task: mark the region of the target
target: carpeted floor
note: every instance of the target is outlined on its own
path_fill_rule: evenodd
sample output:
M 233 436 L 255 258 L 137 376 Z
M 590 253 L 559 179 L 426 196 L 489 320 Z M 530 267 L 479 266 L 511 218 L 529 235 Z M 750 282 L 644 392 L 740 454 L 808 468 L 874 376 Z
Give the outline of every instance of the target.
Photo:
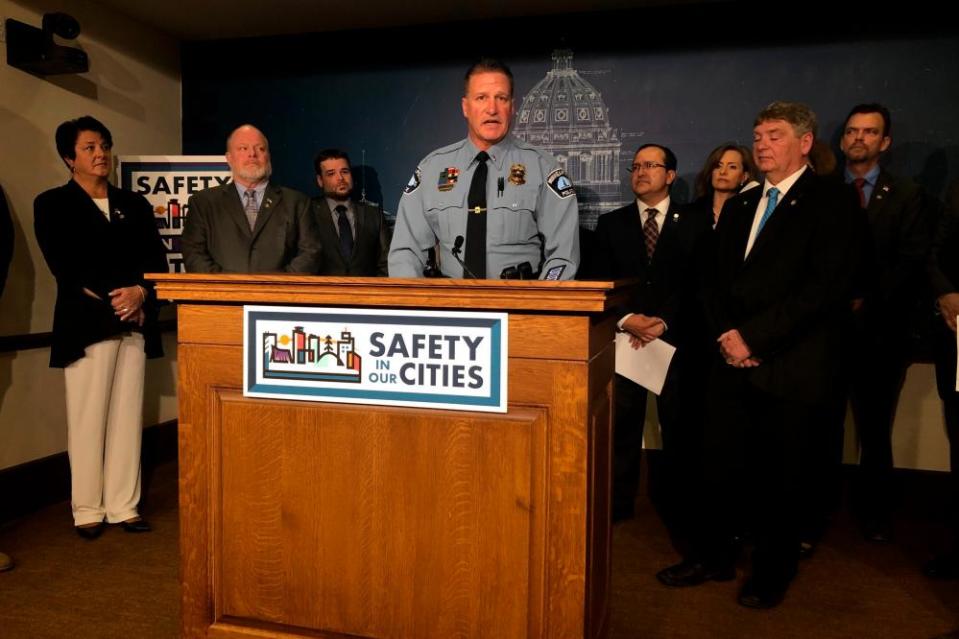
M 929 553 L 928 539 L 942 536 L 941 526 L 915 521 L 897 521 L 897 544 L 880 545 L 865 542 L 848 516 L 840 514 L 813 556 L 801 562 L 800 571 L 781 607 L 766 612 L 743 608 L 735 601 L 745 573 L 741 564 L 736 582 L 710 583 L 691 589 L 668 589 L 656 582 L 655 571 L 678 560 L 667 535 L 648 502 L 642 502 L 637 519 L 615 527 L 612 590 L 612 638 L 681 638 L 845 639 L 859 636 L 872 639 L 927 639 L 959 627 L 959 582 L 933 582 L 922 575 L 918 569 Z
M 801 564 L 801 571 L 782 606 L 769 612 L 740 608 L 735 601 L 738 583 L 712 583 L 686 590 L 670 590 L 659 585 L 653 573 L 676 559 L 668 537 L 648 501 L 643 499 L 636 519 L 614 527 L 614 560 L 611 608 L 613 638 L 804 638 L 825 639 L 857 637 L 900 639 L 926 639 L 959 626 L 959 582 L 936 583 L 923 578 L 917 568 L 931 550 L 931 540 L 942 536 L 942 526 L 908 508 L 897 520 L 897 543 L 886 546 L 863 543 L 850 519 L 842 513 L 814 556 Z M 144 511 L 156 530 L 137 536 L 112 527 L 98 540 L 89 543 L 73 533 L 67 503 L 50 507 L 0 529 L 0 549 L 13 555 L 18 565 L 13 571 L 0 574 L 0 639 L 104 638 L 171 639 L 177 636 L 179 608 L 176 483 L 176 466 L 171 463 L 160 466 L 151 474 Z
M 132 534 L 111 526 L 96 541 L 87 541 L 74 534 L 69 502 L 52 506 L 0 529 L 0 547 L 17 561 L 14 570 L 0 574 L 0 639 L 145 639 L 177 637 L 179 624 L 178 541 L 176 465 L 168 462 L 151 474 L 142 511 L 154 527 L 154 533 Z

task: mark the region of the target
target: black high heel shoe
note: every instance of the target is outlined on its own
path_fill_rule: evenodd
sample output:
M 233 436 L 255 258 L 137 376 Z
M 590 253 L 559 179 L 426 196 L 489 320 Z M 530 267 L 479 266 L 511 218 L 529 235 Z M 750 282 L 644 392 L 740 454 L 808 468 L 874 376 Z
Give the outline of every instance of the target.
M 121 522 L 120 525 L 126 533 L 139 533 L 150 532 L 152 529 L 146 520 L 141 517 L 137 517 L 133 519 Z
M 75 526 L 75 530 L 79 536 L 87 540 L 94 540 L 101 536 L 104 530 L 105 525 L 102 521 L 94 524 L 88 525 Z

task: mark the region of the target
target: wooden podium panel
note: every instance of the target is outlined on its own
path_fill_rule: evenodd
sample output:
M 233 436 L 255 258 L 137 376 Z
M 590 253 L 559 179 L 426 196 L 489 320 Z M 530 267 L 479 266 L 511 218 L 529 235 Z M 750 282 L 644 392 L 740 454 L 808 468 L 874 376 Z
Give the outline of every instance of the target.
M 159 295 L 180 299 L 178 327 L 182 608 L 184 637 L 473 638 L 604 637 L 608 633 L 610 432 L 614 322 L 607 312 L 616 295 L 611 283 L 474 282 L 286 277 L 157 275 Z M 452 309 L 501 310 L 509 313 L 509 405 L 507 414 L 247 398 L 242 395 L 242 302 L 284 304 L 292 289 L 299 304 L 385 308 L 405 306 L 398 300 L 416 300 L 416 308 Z M 559 293 L 568 292 L 573 311 L 565 311 Z M 398 283 L 415 291 L 407 296 L 396 296 Z
M 218 456 L 221 503 L 213 515 L 220 542 L 214 549 L 214 581 L 221 583 L 216 615 L 309 628 L 321 628 L 357 636 L 480 636 L 514 637 L 526 635 L 531 575 L 543 575 L 542 559 L 530 566 L 530 539 L 542 537 L 543 520 L 531 511 L 532 494 L 541 494 L 545 481 L 544 459 L 535 459 L 531 451 L 542 448 L 546 421 L 543 409 L 520 409 L 509 419 L 494 419 L 487 413 L 463 414 L 441 411 L 427 416 L 399 409 L 366 410 L 355 406 L 319 412 L 297 402 L 252 402 L 227 392 L 221 399 L 213 427 L 220 431 Z M 270 424 L 285 424 L 278 434 Z

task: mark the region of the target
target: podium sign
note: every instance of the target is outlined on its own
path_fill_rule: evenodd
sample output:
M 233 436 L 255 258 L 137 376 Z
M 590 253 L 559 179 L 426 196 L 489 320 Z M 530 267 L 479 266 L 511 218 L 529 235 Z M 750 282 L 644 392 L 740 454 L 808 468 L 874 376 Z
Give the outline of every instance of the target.
M 244 395 L 249 397 L 294 399 L 343 403 L 404 406 L 505 413 L 507 409 L 508 314 L 461 312 L 267 306 L 244 306 Z

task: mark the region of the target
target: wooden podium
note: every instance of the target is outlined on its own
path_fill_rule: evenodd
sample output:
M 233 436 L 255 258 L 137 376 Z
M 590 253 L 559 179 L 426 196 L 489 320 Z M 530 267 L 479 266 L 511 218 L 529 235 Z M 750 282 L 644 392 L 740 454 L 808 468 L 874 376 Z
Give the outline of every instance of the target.
M 180 540 L 183 637 L 294 637 L 427 639 L 593 638 L 607 636 L 610 569 L 609 510 L 614 318 L 609 310 L 626 295 L 610 282 L 544 282 L 178 274 L 153 274 L 159 297 L 178 302 Z M 395 309 L 501 311 L 509 313 L 508 413 L 502 414 L 248 398 L 242 395 L 243 304 L 295 305 Z

